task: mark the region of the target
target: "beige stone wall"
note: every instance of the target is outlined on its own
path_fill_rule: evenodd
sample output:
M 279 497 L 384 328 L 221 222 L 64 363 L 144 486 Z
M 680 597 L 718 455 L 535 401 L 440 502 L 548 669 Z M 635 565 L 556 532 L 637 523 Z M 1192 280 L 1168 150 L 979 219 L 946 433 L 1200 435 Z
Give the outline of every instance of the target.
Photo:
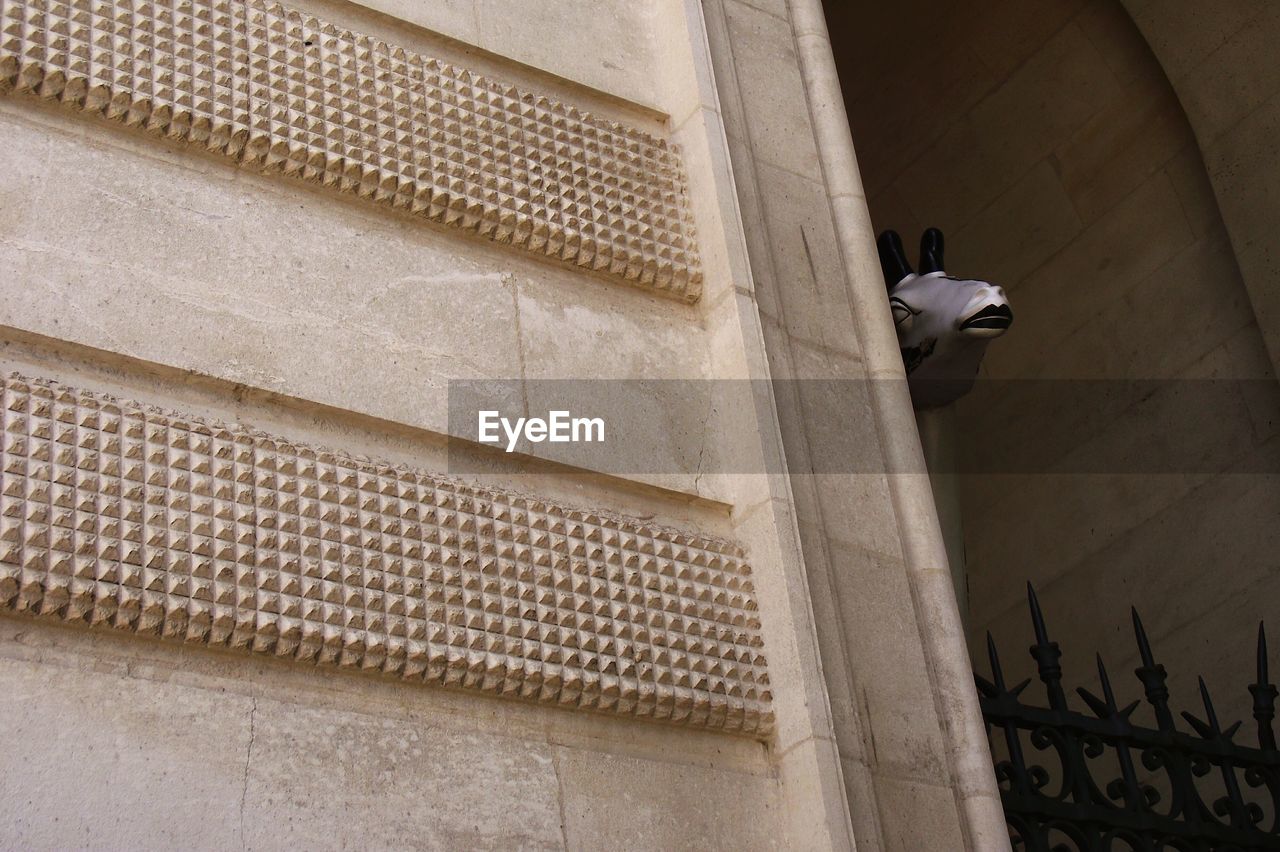
M 268 175 L 190 146 L 22 93 L 0 99 L 3 310 L 4 370 L 433 472 L 447 471 L 447 382 L 455 378 L 524 382 L 544 378 L 739 378 L 768 376 L 700 11 L 696 3 L 485 3 L 387 4 L 299 3 L 305 12 L 660 136 L 680 148 L 703 275 L 701 299 L 690 305 L 433 223 L 332 187 Z M 60 624 L 61 611 L 0 617 L 5 724 L 24 744 L 2 758 L 3 838 L 18 846 L 368 847 L 593 848 L 604 845 L 847 848 L 853 843 L 788 483 L 782 476 L 723 476 L 727 458 L 759 471 L 780 452 L 774 420 L 661 396 L 638 402 L 671 411 L 671 434 L 634 436 L 635 467 L 660 473 L 620 476 L 496 454 L 478 484 L 733 539 L 751 554 L 776 724 L 752 738 L 604 716 L 234 653 Z
M 982 374 L 990 379 L 1263 379 L 1263 389 L 1231 389 L 1218 409 L 1202 411 L 1194 445 L 1199 471 L 1143 475 L 1013 475 L 965 477 L 960 483 L 968 573 L 971 648 L 981 649 L 983 631 L 992 630 L 1016 673 L 1029 669 L 1024 584 L 1036 583 L 1073 682 L 1090 683 L 1095 649 L 1120 673 L 1135 663 L 1127 607 L 1138 604 L 1159 656 L 1170 666 L 1179 700 L 1190 700 L 1198 672 L 1233 713 L 1244 712 L 1257 619 L 1276 612 L 1280 583 L 1274 558 L 1280 497 L 1274 471 L 1280 408 L 1257 316 L 1264 312 L 1240 277 L 1246 249 L 1220 215 L 1221 183 L 1206 175 L 1205 160 L 1250 191 L 1255 208 L 1275 170 L 1275 147 L 1257 144 L 1233 168 L 1186 122 L 1178 74 L 1157 62 L 1137 27 L 1116 0 L 995 3 L 909 2 L 831 12 L 847 42 L 841 55 L 853 130 L 877 228 L 898 228 L 910 243 L 926 225 L 946 231 L 949 270 L 1000 282 L 1009 293 L 1017 319 L 1009 335 L 991 345 Z M 961 402 L 959 452 L 996 465 L 1005 448 L 1043 447 L 1053 470 L 1079 470 L 1093 452 L 1161 440 L 1160 395 L 1120 412 L 1086 404 L 1068 410 L 1020 407 L 1016 389 L 998 385 Z M 1222 23 L 1202 4 L 1141 4 L 1145 31 L 1157 32 L 1181 16 L 1204 39 Z M 1268 63 L 1243 59 L 1224 47 L 1219 68 L 1254 79 Z M 1244 138 L 1252 131 L 1242 109 L 1220 119 Z M 1240 21 L 1228 27 L 1241 39 L 1265 38 Z M 1235 144 L 1225 130 L 1219 148 Z M 1251 228 L 1263 221 L 1242 213 Z
M 500 699 L 479 700 L 444 690 L 367 681 L 362 675 L 322 676 L 291 664 L 132 639 L 4 619 L 0 624 L 0 674 L 5 685 L 0 711 L 13 741 L 5 756 L 0 795 L 5 804 L 5 844 L 29 849 L 88 848 L 392 848 L 559 849 L 621 844 L 655 849 L 726 844 L 748 849 L 774 848 L 782 816 L 776 777 L 760 743 L 539 709 Z

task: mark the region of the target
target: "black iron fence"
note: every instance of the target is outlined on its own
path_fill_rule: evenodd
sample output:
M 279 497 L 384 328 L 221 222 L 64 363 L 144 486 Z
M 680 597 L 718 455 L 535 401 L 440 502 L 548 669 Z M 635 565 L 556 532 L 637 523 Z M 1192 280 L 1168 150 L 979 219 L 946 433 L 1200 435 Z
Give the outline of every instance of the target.
M 1059 852 L 1065 850 L 1120 852 L 1280 850 L 1280 756 L 1273 727 L 1278 690 L 1269 680 L 1266 640 L 1263 624 L 1258 629 L 1256 682 L 1249 686 L 1256 729 L 1256 747 L 1235 742 L 1241 722 L 1222 726 L 1203 678 L 1198 682 L 1204 718 L 1182 711 L 1187 729 L 1179 729 L 1169 704 L 1166 668 L 1156 662 L 1136 609 L 1131 612 L 1141 663 L 1135 672 L 1154 715 L 1154 728 L 1130 721 L 1141 702 L 1120 706 L 1100 655 L 1096 661 L 1102 696 L 1077 688 L 1090 713 L 1070 708 L 1062 682 L 1061 650 L 1050 637 L 1033 588 L 1027 587 L 1035 640 L 1030 649 L 1046 692 L 1046 707 L 1025 703 L 1021 696 L 1031 680 L 1007 686 L 994 642 L 987 636 L 992 679 L 976 678 L 1013 847 L 1030 852 Z

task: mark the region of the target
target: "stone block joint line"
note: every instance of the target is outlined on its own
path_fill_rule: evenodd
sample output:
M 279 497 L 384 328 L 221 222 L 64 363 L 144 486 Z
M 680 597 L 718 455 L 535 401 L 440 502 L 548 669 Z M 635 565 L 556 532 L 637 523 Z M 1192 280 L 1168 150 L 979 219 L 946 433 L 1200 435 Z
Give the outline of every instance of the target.
M 185 416 L 13 374 L 0 383 L 0 610 L 390 675 L 550 703 L 764 737 L 772 728 L 771 696 L 750 568 L 738 546 L 722 540 L 465 483 L 197 417 Z
M 702 274 L 679 153 L 662 138 L 475 74 L 263 0 L 0 0 L 0 91 L 23 92 L 218 152 L 245 166 L 315 182 L 691 303 L 700 298 Z

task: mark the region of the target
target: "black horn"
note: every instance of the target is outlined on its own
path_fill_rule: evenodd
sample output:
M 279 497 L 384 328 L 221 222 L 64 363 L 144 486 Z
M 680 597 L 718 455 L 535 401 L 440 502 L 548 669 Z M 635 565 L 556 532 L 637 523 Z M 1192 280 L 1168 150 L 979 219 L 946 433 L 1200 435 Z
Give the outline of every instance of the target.
M 891 289 L 905 278 L 913 273 L 904 251 L 902 242 L 897 232 L 892 230 L 883 231 L 877 241 L 877 245 L 882 269 L 887 286 Z
M 930 228 L 922 233 L 920 255 L 921 275 L 944 271 L 944 239 L 943 234 L 938 228 Z

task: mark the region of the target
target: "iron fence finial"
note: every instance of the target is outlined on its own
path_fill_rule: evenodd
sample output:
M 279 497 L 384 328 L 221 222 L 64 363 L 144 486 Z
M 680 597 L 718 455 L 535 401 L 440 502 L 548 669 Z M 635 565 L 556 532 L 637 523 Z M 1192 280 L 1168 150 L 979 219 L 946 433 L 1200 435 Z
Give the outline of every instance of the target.
M 1145 697 L 1154 710 L 1158 729 L 1164 732 L 1172 732 L 1174 728 L 1173 716 L 1168 704 L 1170 695 L 1167 685 L 1167 673 L 1164 666 L 1156 663 L 1144 628 L 1136 607 L 1131 607 L 1131 617 L 1142 663 L 1134 672 L 1143 685 Z
M 1259 621 L 1257 647 L 1257 681 L 1248 687 L 1253 697 L 1253 718 L 1257 721 L 1259 746 L 1264 749 L 1273 750 L 1277 749 L 1276 737 L 1271 723 L 1276 715 L 1276 700 L 1280 692 L 1275 685 L 1269 682 L 1268 657 L 1264 622 Z
M 1054 710 L 1066 712 L 1068 708 L 1062 684 L 1061 652 L 1058 643 L 1049 640 L 1047 628 L 1036 593 L 1032 584 L 1028 581 L 1027 586 L 1028 600 L 1036 642 L 1029 650 L 1036 662 L 1040 680 L 1044 683 L 1050 706 Z

